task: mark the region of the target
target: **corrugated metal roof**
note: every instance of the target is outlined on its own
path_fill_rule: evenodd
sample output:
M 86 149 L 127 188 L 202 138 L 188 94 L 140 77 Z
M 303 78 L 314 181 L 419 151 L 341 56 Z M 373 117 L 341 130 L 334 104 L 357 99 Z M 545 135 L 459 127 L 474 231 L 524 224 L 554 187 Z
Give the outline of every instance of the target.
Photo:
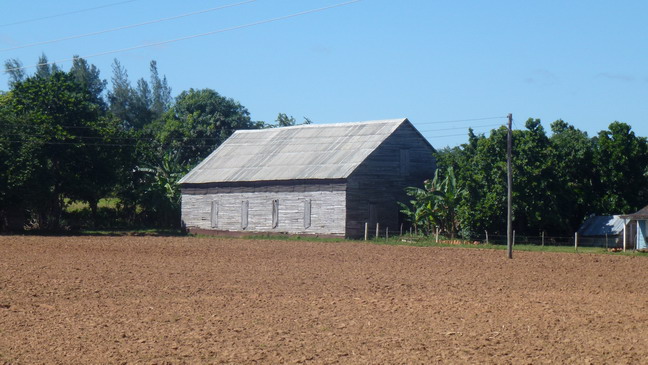
M 612 216 L 594 216 L 586 220 L 581 226 L 578 231 L 579 235 L 586 236 L 604 236 L 607 234 L 611 236 L 620 234 L 623 230 L 624 224 L 624 220 L 618 215 L 614 215 Z
M 256 130 L 245 130 L 237 131 L 203 161 L 179 181 L 180 184 L 194 184 L 218 182 L 267 181 L 302 179 L 336 179 L 348 177 L 368 155 L 372 152 L 407 119 L 397 119 L 337 124 L 307 125 Z

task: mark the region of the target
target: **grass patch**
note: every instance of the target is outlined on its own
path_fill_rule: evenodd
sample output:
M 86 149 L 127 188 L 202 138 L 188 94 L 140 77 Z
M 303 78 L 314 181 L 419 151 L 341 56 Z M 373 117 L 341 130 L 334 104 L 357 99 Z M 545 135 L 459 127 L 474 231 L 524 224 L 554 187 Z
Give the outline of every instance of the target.
M 75 233 L 75 235 L 98 236 L 184 236 L 188 235 L 182 230 L 178 229 L 167 229 L 149 228 L 144 229 L 122 229 L 100 230 L 81 230 Z
M 132 229 L 125 228 L 125 229 L 86 230 L 68 231 L 64 230 L 58 231 L 32 230 L 19 232 L 13 232 L 9 234 L 14 235 L 45 236 L 166 236 L 170 237 L 175 236 L 184 236 L 188 235 L 182 230 L 178 229 L 162 229 L 154 228 Z
M 383 238 L 381 239 L 374 239 L 367 241 L 375 244 L 396 245 L 403 245 L 419 247 L 448 247 L 469 248 L 501 250 L 507 250 L 507 246 L 499 244 L 488 244 L 482 243 L 476 244 L 471 241 L 465 241 L 461 244 L 449 244 L 441 242 L 437 243 L 433 237 L 417 236 L 397 236 L 387 240 Z M 554 245 L 515 244 L 512 251 L 533 252 L 555 252 L 568 253 L 591 254 L 610 254 L 621 255 L 648 256 L 648 252 L 642 252 L 629 250 L 625 252 L 614 252 L 602 247 L 597 247 L 579 246 L 576 250 L 574 246 L 566 245 L 558 246 Z M 440 241 L 446 240 L 440 237 Z
M 241 238 L 250 239 L 267 239 L 274 240 L 297 241 L 307 241 L 330 242 L 338 242 L 353 241 L 348 239 L 342 238 L 327 237 L 309 236 L 305 236 L 282 234 L 253 234 L 251 235 L 242 236 Z
M 90 208 L 88 203 L 83 201 L 72 201 L 66 198 L 65 200 L 66 204 L 66 212 L 70 213 L 79 212 Z M 117 198 L 103 198 L 98 201 L 98 208 L 116 209 L 117 205 L 120 200 Z
M 508 246 L 499 244 L 488 244 L 482 243 L 476 244 L 472 241 L 463 241 L 467 243 L 452 244 L 435 241 L 434 237 L 430 237 L 410 235 L 390 237 L 389 239 L 381 238 L 374 238 L 366 241 L 340 238 L 334 238 L 311 236 L 264 234 L 253 234 L 245 236 L 231 237 L 217 236 L 216 237 L 248 239 L 299 241 L 332 242 L 349 242 L 385 245 L 423 247 L 446 247 L 472 249 L 477 249 L 506 250 Z M 521 252 L 550 252 L 567 253 L 590 254 L 610 254 L 617 255 L 648 256 L 648 252 L 641 252 L 629 250 L 625 252 L 612 252 L 603 247 L 580 247 L 576 250 L 573 246 L 562 246 L 523 244 L 515 244 L 512 251 Z M 192 235 L 196 237 L 214 237 L 207 235 Z M 446 238 L 439 237 L 441 242 Z

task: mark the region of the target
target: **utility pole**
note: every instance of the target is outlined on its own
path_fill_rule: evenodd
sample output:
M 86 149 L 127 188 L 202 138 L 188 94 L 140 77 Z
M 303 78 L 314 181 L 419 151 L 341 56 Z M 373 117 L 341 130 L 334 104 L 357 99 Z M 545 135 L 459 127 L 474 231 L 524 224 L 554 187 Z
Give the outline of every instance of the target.
M 513 235 L 512 228 L 512 114 L 509 112 L 508 117 L 507 149 L 507 183 L 508 187 L 507 202 L 507 248 L 508 258 L 512 260 L 512 239 Z

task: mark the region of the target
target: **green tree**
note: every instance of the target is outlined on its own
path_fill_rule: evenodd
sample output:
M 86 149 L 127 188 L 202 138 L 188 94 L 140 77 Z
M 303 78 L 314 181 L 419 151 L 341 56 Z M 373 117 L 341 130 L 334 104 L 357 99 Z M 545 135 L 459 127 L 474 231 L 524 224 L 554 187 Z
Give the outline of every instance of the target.
M 159 74 L 156 61 L 151 61 L 150 66 L 150 83 L 143 78 L 137 80 L 135 88 L 131 86 L 126 69 L 115 59 L 112 66 L 113 71 L 112 82 L 112 88 L 108 93 L 108 99 L 111 112 L 126 125 L 131 128 L 139 130 L 144 128 L 156 120 L 162 117 L 172 104 L 171 91 L 167 81 L 166 76 L 160 77 Z
M 135 123 L 132 111 L 133 95 L 134 92 L 130 84 L 127 71 L 116 58 L 112 65 L 113 75 L 111 79 L 112 83 L 112 87 L 107 96 L 108 96 L 109 108 L 113 115 L 117 118 L 126 126 L 133 129 Z
M 594 161 L 595 169 L 598 179 L 594 181 L 594 187 L 599 198 L 596 203 L 597 213 L 602 214 L 610 214 L 629 213 L 637 210 L 648 203 L 648 178 L 645 174 L 648 170 L 648 149 L 646 137 L 637 137 L 628 124 L 615 121 L 609 125 L 608 130 L 601 131 L 594 140 Z
M 124 184 L 124 189 L 120 189 L 120 196 L 126 205 L 140 207 L 149 222 L 162 222 L 175 226 L 179 224 L 179 204 L 180 194 L 176 182 L 193 167 L 215 149 L 236 130 L 258 128 L 262 127 L 263 123 L 251 122 L 247 109 L 234 100 L 222 96 L 212 89 L 195 90 L 191 89 L 181 93 L 176 99 L 174 105 L 162 117 L 152 122 L 139 132 L 137 152 L 137 165 L 130 179 L 130 184 Z
M 123 144 L 124 132 L 119 122 L 105 114 L 106 109 L 101 95 L 105 84 L 100 78 L 98 69 L 81 58 L 76 58 L 70 72 L 62 72 L 55 68 L 41 68 L 36 75 L 13 83 L 11 91 L 5 95 L 2 108 L 2 119 L 9 127 L 4 130 L 5 136 L 10 137 L 8 147 L 2 152 L 11 151 L 1 171 L 6 184 L 6 189 L 3 199 L 9 203 L 13 211 L 23 211 L 42 229 L 59 229 L 63 210 L 68 199 L 88 201 L 95 214 L 98 200 L 113 190 L 118 170 L 122 168 L 119 148 Z M 4 215 L 23 215 L 12 212 Z M 20 202 L 11 197 L 20 197 Z M 47 60 L 42 56 L 41 61 Z
M 9 85 L 10 87 L 14 84 L 18 82 L 23 81 L 27 76 L 21 61 L 17 59 L 9 59 L 5 61 L 5 71 L 9 76 Z
M 103 97 L 103 94 L 108 81 L 101 79 L 99 69 L 94 65 L 89 64 L 86 60 L 77 56 L 73 56 L 73 64 L 69 72 L 76 82 L 79 85 L 86 90 L 92 98 L 91 102 L 99 106 L 105 110 L 107 106 Z
M 593 182 L 598 179 L 595 174 L 593 158 L 593 144 L 586 132 L 581 131 L 560 119 L 551 124 L 552 135 L 550 139 L 555 155 L 553 166 L 558 182 L 555 193 L 562 226 L 570 233 L 579 227 L 585 217 L 595 211 L 596 194 L 593 187 Z
M 277 127 L 293 126 L 298 125 L 297 120 L 292 116 L 288 116 L 287 114 L 283 113 L 279 113 L 275 121 Z M 312 122 L 309 118 L 305 117 L 304 118 L 304 122 L 300 124 L 311 124 Z
M 11 93 L 0 93 L 0 232 L 8 228 L 13 229 L 18 229 L 22 227 L 23 221 L 19 206 L 22 200 L 20 194 L 21 178 L 25 177 L 25 173 L 20 174 L 16 174 L 15 163 L 20 155 L 19 145 L 15 141 L 23 137 L 16 128 L 18 121 L 13 112 L 13 110 L 10 106 L 11 102 Z M 19 222 L 15 223 L 17 215 Z
M 514 136 L 513 160 L 514 172 L 514 208 L 515 221 L 514 226 L 518 232 L 537 233 L 543 230 L 549 230 L 553 232 L 563 232 L 566 228 L 560 218 L 561 212 L 558 206 L 557 193 L 560 187 L 560 183 L 557 177 L 555 168 L 556 164 L 554 151 L 539 119 L 529 118 L 525 125 L 527 130 L 515 131 Z
M 44 78 L 49 78 L 53 72 L 54 73 L 60 71 L 59 67 L 54 63 L 50 64 L 46 55 L 43 53 L 39 58 L 38 62 L 34 76 Z
M 152 111 L 152 93 L 147 81 L 142 78 L 137 81 L 130 104 L 130 109 L 133 119 L 133 125 L 135 129 L 141 129 L 149 126 L 154 119 L 154 115 Z
M 153 119 L 157 119 L 163 116 L 164 113 L 168 111 L 172 103 L 171 90 L 167 82 L 166 75 L 160 78 L 157 67 L 156 60 L 151 60 L 150 67 L 151 81 L 150 79 L 152 96 L 151 108 L 153 116 Z
M 90 102 L 91 96 L 75 82 L 73 77 L 67 73 L 57 72 L 49 78 L 31 77 L 16 83 L 11 91 L 10 106 L 18 121 L 15 130 L 20 152 L 17 158 L 12 164 L 13 171 L 8 172 L 10 176 L 17 176 L 16 188 L 25 194 L 26 208 L 33 212 L 40 228 L 58 229 L 64 205 L 64 198 L 71 193 L 78 181 L 77 174 L 80 168 L 79 157 L 88 152 L 83 147 L 81 135 L 89 132 L 81 127 L 87 126 L 98 118 L 98 109 Z
M 259 123 L 252 122 L 247 109 L 235 100 L 222 96 L 215 91 L 210 89 L 195 90 L 191 89 L 181 93 L 176 99 L 175 105 L 166 113 L 164 117 L 152 125 L 148 132 L 158 145 L 157 150 L 169 150 L 178 155 L 178 160 L 181 165 L 193 166 L 203 159 L 217 147 L 237 129 L 254 129 L 260 127 Z

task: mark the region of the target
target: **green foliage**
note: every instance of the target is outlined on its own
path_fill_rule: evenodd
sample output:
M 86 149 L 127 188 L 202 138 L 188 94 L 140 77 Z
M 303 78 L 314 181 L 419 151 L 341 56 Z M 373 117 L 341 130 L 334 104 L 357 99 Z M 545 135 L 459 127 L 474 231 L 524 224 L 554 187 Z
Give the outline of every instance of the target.
M 283 113 L 279 113 L 275 121 L 277 127 L 293 126 L 298 125 L 297 120 L 292 116 L 288 116 L 287 114 Z M 311 124 L 312 122 L 309 118 L 305 117 L 304 118 L 304 122 L 300 124 Z
M 5 71 L 9 76 L 9 86 L 13 86 L 16 83 L 22 81 L 26 78 L 26 74 L 24 70 L 22 62 L 17 59 L 10 59 L 5 61 Z
M 111 81 L 112 81 L 112 89 L 109 91 L 107 96 L 110 107 L 110 112 L 127 127 L 133 127 L 135 124 L 135 118 L 132 111 L 132 105 L 134 96 L 134 92 L 131 87 L 126 69 L 122 67 L 118 60 L 115 59 L 112 66 L 113 74 Z
M 0 228 L 29 226 L 56 230 L 76 219 L 63 209 L 71 202 L 86 202 L 88 207 L 78 224 L 108 227 L 113 223 L 165 227 L 179 227 L 180 197 L 177 180 L 216 148 L 236 130 L 298 125 L 296 118 L 280 112 L 274 124 L 252 121 L 247 108 L 211 89 L 188 89 L 173 99 L 166 77 L 160 75 L 155 61 L 150 62 L 150 80 L 139 79 L 133 88 L 126 71 L 116 59 L 113 65 L 112 86 L 108 92 L 98 69 L 83 59 L 75 57 L 70 72 L 63 72 L 43 54 L 33 76 L 27 76 L 19 59 L 5 61 L 5 70 L 10 76 L 10 91 L 0 94 Z M 551 124 L 551 137 L 547 135 L 539 120 L 528 119 L 523 130 L 514 130 L 513 161 L 514 185 L 514 229 L 520 234 L 536 234 L 540 231 L 571 234 L 587 215 L 630 213 L 648 204 L 648 143 L 646 137 L 637 137 L 628 124 L 615 122 L 592 138 L 560 119 Z M 467 144 L 436 152 L 438 170 L 434 179 L 425 182 L 422 188 L 407 188 L 410 204 L 401 204 L 402 211 L 420 231 L 427 233 L 438 227 L 444 234 L 466 238 L 481 236 L 486 229 L 492 234 L 502 234 L 506 226 L 506 128 L 491 130 L 488 136 L 469 133 Z M 102 209 L 98 202 L 110 197 L 119 199 L 116 207 Z
M 84 186 L 89 186 L 92 191 L 101 192 L 103 187 L 110 184 L 110 176 L 113 170 L 96 170 L 91 163 L 101 155 L 95 144 L 105 136 L 100 133 L 101 109 L 95 102 L 94 96 L 82 85 L 76 82 L 73 74 L 57 71 L 48 77 L 36 76 L 15 83 L 4 105 L 7 109 L 9 128 L 4 128 L 11 137 L 10 147 L 12 154 L 8 157 L 6 174 L 9 204 L 6 209 L 28 212 L 37 226 L 46 229 L 58 229 L 64 205 L 64 197 L 76 198 L 83 195 Z
M 536 234 L 541 231 L 570 234 L 574 232 L 587 216 L 593 214 L 616 214 L 632 212 L 648 204 L 648 155 L 646 138 L 635 136 L 629 125 L 617 122 L 610 124 L 609 130 L 601 131 L 595 139 L 561 120 L 551 123 L 552 136 L 548 137 L 538 119 L 528 119 L 524 130 L 513 130 L 513 201 L 514 229 L 519 233 Z M 438 151 L 436 155 L 439 168 L 443 170 L 452 167 L 457 171 L 457 179 L 465 192 L 457 207 L 461 236 L 469 238 L 483 235 L 485 230 L 492 234 L 504 234 L 506 227 L 506 128 L 502 127 L 491 131 L 489 136 L 475 136 L 470 130 L 468 143 L 458 147 Z
M 153 115 L 153 119 L 159 118 L 170 108 L 172 104 L 171 89 L 168 85 L 166 75 L 160 78 L 157 67 L 157 63 L 154 59 L 150 64 L 151 82 L 152 93 L 151 110 Z
M 251 121 L 248 110 L 235 100 L 224 97 L 215 91 L 210 89 L 195 90 L 191 89 L 181 93 L 176 99 L 173 107 L 160 119 L 149 126 L 146 131 L 147 135 L 155 141 L 157 153 L 152 158 L 157 159 L 161 158 L 160 151 L 166 151 L 173 155 L 181 166 L 193 166 L 202 160 L 234 132 L 239 129 L 250 129 L 259 128 L 258 124 Z
M 410 187 L 406 188 L 406 194 L 412 198 L 409 206 L 400 202 L 401 211 L 417 229 L 427 234 L 432 232 L 433 227 L 439 227 L 442 233 L 447 233 L 454 237 L 459 227 L 458 208 L 465 191 L 457 182 L 453 167 L 449 167 L 444 178 L 440 177 L 438 169 L 433 179 L 424 181 L 424 188 Z
M 598 195 L 595 191 L 593 185 L 597 179 L 593 166 L 594 141 L 588 137 L 587 133 L 581 131 L 561 120 L 558 120 L 551 124 L 551 129 L 553 133 L 551 137 L 551 145 L 555 153 L 554 164 L 557 177 L 556 197 L 560 220 L 563 227 L 567 230 L 577 227 L 581 224 L 584 217 L 596 211 L 595 206 Z
M 630 213 L 644 206 L 648 199 L 648 178 L 646 174 L 648 170 L 648 145 L 645 137 L 636 137 L 628 124 L 616 122 L 611 123 L 608 130 L 599 132 L 598 136 L 595 138 L 594 159 L 595 170 L 599 179 L 595 181 L 595 190 L 600 194 L 600 198 L 597 202 L 596 209 L 601 212 L 610 214 L 615 213 Z
M 139 79 L 134 88 L 129 81 L 127 72 L 116 59 L 113 65 L 112 88 L 104 98 L 106 85 L 97 68 L 76 56 L 69 72 L 63 72 L 55 65 L 49 65 L 46 56 L 42 54 L 34 76 L 27 77 L 19 60 L 8 60 L 5 65 L 10 76 L 10 91 L 0 95 L 0 228 L 19 228 L 28 225 L 35 228 L 54 230 L 67 226 L 113 227 L 118 224 L 164 227 L 180 227 L 180 194 L 177 181 L 218 146 L 236 130 L 266 127 L 264 123 L 251 121 L 247 109 L 232 99 L 224 97 L 209 89 L 184 91 L 173 101 L 166 77 L 160 76 L 155 60 L 150 63 L 150 81 Z M 117 207 L 102 208 L 98 202 L 109 197 L 118 197 Z M 66 211 L 65 207 L 73 202 L 85 202 L 88 208 L 80 211 Z

